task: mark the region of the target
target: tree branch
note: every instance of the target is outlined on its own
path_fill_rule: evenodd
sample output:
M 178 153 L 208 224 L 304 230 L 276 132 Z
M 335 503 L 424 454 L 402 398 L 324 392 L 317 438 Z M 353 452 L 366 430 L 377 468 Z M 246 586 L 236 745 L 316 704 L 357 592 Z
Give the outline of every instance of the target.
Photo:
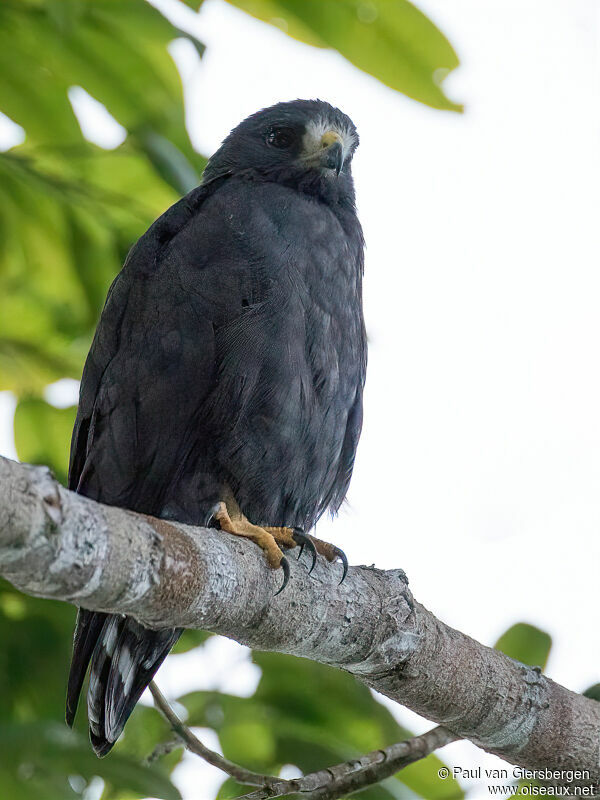
M 456 740 L 456 736 L 442 727 L 438 726 L 424 734 L 366 754 L 357 759 L 339 764 L 299 778 L 281 782 L 281 786 L 274 784 L 270 787 L 257 790 L 238 798 L 238 800 L 265 800 L 297 794 L 306 795 L 307 800 L 336 800 L 375 784 L 395 774 L 408 765 L 425 757 L 437 749 Z
M 99 504 L 60 487 L 46 468 L 26 466 L 0 458 L 0 573 L 25 593 L 68 601 L 94 610 L 129 614 L 150 628 L 186 626 L 216 632 L 257 649 L 290 653 L 346 670 L 367 685 L 510 762 L 529 769 L 588 770 L 584 785 L 600 780 L 599 752 L 600 704 L 561 687 L 532 668 L 519 663 L 446 626 L 412 598 L 404 572 L 352 566 L 344 583 L 338 587 L 341 567 L 320 560 L 310 576 L 305 562 L 291 559 L 291 581 L 283 593 L 274 597 L 282 577 L 267 568 L 260 550 L 245 540 L 211 529 L 194 528 Z

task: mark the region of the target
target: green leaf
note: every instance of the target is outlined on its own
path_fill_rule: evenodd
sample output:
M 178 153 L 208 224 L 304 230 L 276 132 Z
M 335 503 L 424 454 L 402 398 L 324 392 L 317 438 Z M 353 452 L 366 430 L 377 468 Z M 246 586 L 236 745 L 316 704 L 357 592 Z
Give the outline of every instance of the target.
M 76 413 L 76 406 L 63 409 L 56 408 L 38 398 L 31 398 L 19 402 L 16 409 L 14 422 L 15 442 L 19 459 L 27 463 L 44 464 L 50 467 L 61 482 L 66 485 L 67 481 L 70 440 Z
M 172 732 L 168 724 L 155 708 L 144 706 L 138 704 L 135 708 L 125 727 L 122 737 L 118 741 L 115 747 L 115 752 L 128 755 L 140 761 L 148 757 L 158 743 L 172 738 Z
M 38 8 L 32 9 L 25 4 L 0 4 L 0 72 L 3 78 L 0 84 L 0 109 L 25 129 L 30 138 L 47 143 L 73 144 L 81 140 L 81 131 L 68 99 L 64 83 L 56 81 L 56 76 L 48 64 L 44 63 L 46 39 L 39 27 L 46 22 L 46 14 Z
M 174 654 L 181 654 L 200 646 L 203 645 L 212 634 L 204 631 L 189 629 L 191 630 L 185 630 L 180 638 L 171 651 Z
M 334 48 L 359 68 L 375 77 L 388 86 L 434 108 L 461 111 L 463 106 L 452 101 L 444 94 L 441 84 L 443 78 L 458 65 L 459 61 L 449 41 L 428 18 L 407 0 L 337 0 L 333 2 L 318 0 L 228 0 L 233 4 L 256 17 L 279 27 L 295 38 L 312 45 Z
M 444 761 L 434 754 L 428 756 L 405 767 L 396 777 L 420 797 L 435 800 L 458 800 L 466 796 L 456 779 L 452 777 L 442 780 L 439 776 L 439 770 L 446 766 Z
M 127 722 L 123 734 L 116 744 L 114 752 L 132 759 L 137 763 L 145 763 L 146 759 L 152 754 L 158 744 L 170 741 L 175 737 L 170 727 L 156 709 L 138 704 Z M 161 756 L 153 762 L 152 767 L 167 778 L 182 759 L 184 751 L 182 747 L 177 747 L 169 753 Z
M 583 692 L 583 695 L 587 697 L 595 700 L 600 702 L 600 682 L 591 686 Z
M 219 789 L 215 800 L 233 800 L 241 796 L 246 792 L 251 791 L 251 788 L 240 784 L 232 778 L 227 778 Z
M 203 2 L 203 0 L 182 0 L 183 3 L 191 8 L 196 11 L 199 10 Z
M 242 760 L 252 768 L 253 764 L 257 766 L 266 763 L 272 763 L 275 759 L 275 752 L 276 746 L 274 736 L 270 726 L 263 721 L 248 719 L 234 720 L 230 719 L 221 731 L 220 739 L 224 752 L 232 754 L 232 758 Z
M 545 668 L 552 644 L 551 636 L 545 632 L 527 623 L 517 623 L 510 628 L 499 638 L 494 647 L 512 658 L 531 666 L 539 666 L 541 670 Z
M 181 194 L 186 194 L 200 183 L 200 175 L 179 149 L 169 139 L 151 130 L 138 132 L 138 139 L 156 171 L 165 181 Z

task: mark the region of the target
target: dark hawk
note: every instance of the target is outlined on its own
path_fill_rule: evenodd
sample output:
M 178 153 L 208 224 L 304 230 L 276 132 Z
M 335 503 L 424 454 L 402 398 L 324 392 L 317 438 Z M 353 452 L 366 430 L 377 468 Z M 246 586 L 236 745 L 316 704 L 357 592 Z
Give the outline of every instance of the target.
M 198 526 L 217 525 L 230 533 L 249 537 L 263 548 L 271 567 L 283 566 L 286 580 L 289 568 L 281 549 L 304 543 L 332 560 L 341 552 L 306 535 L 326 510 L 337 511 L 346 495 L 361 429 L 366 346 L 362 309 L 363 236 L 356 212 L 351 163 L 359 138 L 348 116 L 323 101 L 296 100 L 257 112 L 234 129 L 208 163 L 201 185 L 165 212 L 133 246 L 109 293 L 83 373 L 78 412 L 72 437 L 69 487 L 100 502 Z M 117 740 L 132 709 L 182 631 L 178 628 L 156 631 L 144 628 L 132 618 L 79 609 L 67 696 L 67 723 L 72 724 L 86 671 L 89 665 L 88 713 L 91 742 L 98 756 L 106 754 Z

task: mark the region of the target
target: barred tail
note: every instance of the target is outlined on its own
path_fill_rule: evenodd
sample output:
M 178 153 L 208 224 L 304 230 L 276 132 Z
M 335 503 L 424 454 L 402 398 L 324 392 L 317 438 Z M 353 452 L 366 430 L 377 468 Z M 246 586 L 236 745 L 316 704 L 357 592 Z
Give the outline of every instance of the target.
M 72 724 L 79 696 L 88 664 L 91 660 L 88 694 L 88 714 L 91 743 L 97 755 L 102 756 L 108 753 L 121 733 L 128 718 L 144 690 L 181 634 L 182 629 L 149 630 L 131 618 L 118 615 L 109 615 L 81 610 L 78 617 L 74 641 L 74 648 L 67 694 L 67 723 Z

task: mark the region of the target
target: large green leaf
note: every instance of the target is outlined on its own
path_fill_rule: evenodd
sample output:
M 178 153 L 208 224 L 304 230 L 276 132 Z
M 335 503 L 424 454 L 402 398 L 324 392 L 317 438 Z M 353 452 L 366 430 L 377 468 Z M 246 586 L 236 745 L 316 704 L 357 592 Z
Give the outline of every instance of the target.
M 320 0 L 228 0 L 233 4 L 260 19 L 281 27 L 292 36 L 313 45 L 334 48 L 359 68 L 371 74 L 390 87 L 434 108 L 461 111 L 463 106 L 448 99 L 441 86 L 442 78 L 457 66 L 459 61 L 449 41 L 429 19 L 407 0 L 338 0 L 327 2 Z
M 527 623 L 517 623 L 510 628 L 499 638 L 494 647 L 512 658 L 532 666 L 537 666 L 543 669 L 545 668 L 552 644 L 552 640 L 549 634 Z

